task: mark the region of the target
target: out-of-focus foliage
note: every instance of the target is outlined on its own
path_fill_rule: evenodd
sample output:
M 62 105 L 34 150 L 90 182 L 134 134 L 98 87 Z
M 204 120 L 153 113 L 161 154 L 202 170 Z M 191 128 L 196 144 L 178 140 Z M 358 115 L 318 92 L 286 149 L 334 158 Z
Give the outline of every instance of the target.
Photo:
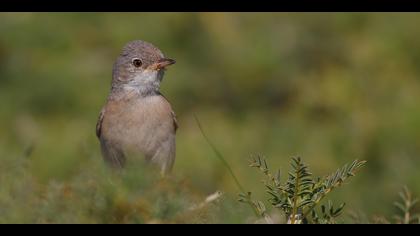
M 394 202 L 394 204 L 397 208 L 399 212 L 399 214 L 394 217 L 396 221 L 396 223 L 401 224 L 420 224 L 420 216 L 417 211 L 416 207 L 418 202 L 418 199 L 413 197 L 412 193 L 409 191 L 407 187 L 404 187 L 402 191 L 399 194 L 400 198 L 399 201 Z
M 235 202 L 237 191 L 234 181 L 217 160 L 198 129 L 193 114 L 198 116 L 209 137 L 223 154 L 245 187 L 256 193 L 258 174 L 248 171 L 247 161 L 251 153 L 264 153 L 273 166 L 287 166 L 291 156 L 303 156 L 315 175 L 319 175 L 357 158 L 367 160 L 369 164 L 351 186 L 331 195 L 368 215 L 377 214 L 393 215 L 389 205 L 398 189 L 406 183 L 415 193 L 420 191 L 420 155 L 420 43 L 419 14 L 381 13 L 85 13 L 0 13 L 0 221 L 85 222 L 115 222 L 110 218 L 104 219 L 103 211 L 120 211 L 113 208 L 121 198 L 128 209 L 136 209 L 130 199 L 144 199 L 142 195 L 125 186 L 138 178 L 124 181 L 113 190 L 104 181 L 103 166 L 94 130 L 97 117 L 109 91 L 113 62 L 126 42 L 136 39 L 142 39 L 153 43 L 167 55 L 177 60 L 177 64 L 168 69 L 162 85 L 162 92 L 171 102 L 178 116 L 177 153 L 174 179 L 187 179 L 192 202 L 199 202 L 219 189 L 226 193 L 207 221 L 216 222 L 246 222 L 253 212 L 244 210 Z M 150 218 L 175 220 L 174 212 L 182 212 L 188 198 L 177 195 L 181 207 L 171 206 L 167 217 L 156 215 Z M 128 222 L 146 222 L 149 217 L 129 218 Z M 99 207 L 92 206 L 95 198 L 107 196 L 112 200 L 98 200 Z M 67 188 L 72 193 L 70 199 L 63 196 Z M 124 196 L 117 196 L 105 191 L 113 191 Z

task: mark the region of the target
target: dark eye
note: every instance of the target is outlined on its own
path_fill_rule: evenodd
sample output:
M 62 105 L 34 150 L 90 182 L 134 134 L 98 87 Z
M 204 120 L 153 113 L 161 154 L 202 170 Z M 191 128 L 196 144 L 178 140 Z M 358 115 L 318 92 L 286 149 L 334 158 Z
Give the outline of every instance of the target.
M 132 60 L 132 64 L 136 67 L 141 67 L 143 63 L 140 59 L 136 58 Z

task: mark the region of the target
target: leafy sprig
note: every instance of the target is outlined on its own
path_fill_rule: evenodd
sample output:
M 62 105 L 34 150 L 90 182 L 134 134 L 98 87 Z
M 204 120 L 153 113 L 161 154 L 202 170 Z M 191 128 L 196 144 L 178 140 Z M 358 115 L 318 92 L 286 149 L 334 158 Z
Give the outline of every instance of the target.
M 288 174 L 288 180 L 284 183 L 281 182 L 281 174 L 279 170 L 274 175 L 269 170 L 267 161 L 260 155 L 252 160 L 250 166 L 259 169 L 266 177 L 264 183 L 266 190 L 270 197 L 269 202 L 276 208 L 280 209 L 287 218 L 288 223 L 293 224 L 305 222 L 308 223 L 335 223 L 335 218 L 340 216 L 345 205 L 344 203 L 335 208 L 330 200 L 325 206 L 319 203 L 333 190 L 339 187 L 357 172 L 366 162 L 357 160 L 345 165 L 333 173 L 323 178 L 313 178 L 313 174 L 309 171 L 309 167 L 298 157 L 292 158 L 291 165 L 292 170 Z M 267 209 L 261 201 L 256 201 L 251 199 L 251 193 L 240 194 L 240 201 L 251 203 L 256 210 L 263 216 L 267 217 Z
M 396 223 L 401 224 L 419 224 L 420 222 L 420 215 L 415 213 L 414 214 L 415 207 L 419 200 L 418 199 L 413 197 L 411 192 L 409 191 L 407 187 L 404 187 L 402 191 L 399 193 L 400 201 L 398 201 L 394 202 L 394 206 L 399 210 L 400 215 L 396 215 L 395 217 Z

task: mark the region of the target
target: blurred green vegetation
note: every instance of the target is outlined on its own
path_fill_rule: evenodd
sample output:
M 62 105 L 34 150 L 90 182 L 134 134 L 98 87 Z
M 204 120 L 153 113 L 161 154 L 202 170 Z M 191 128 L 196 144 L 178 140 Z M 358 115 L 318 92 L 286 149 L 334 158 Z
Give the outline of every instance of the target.
M 218 190 L 225 192 L 223 201 L 211 208 L 203 222 L 245 223 L 253 214 L 236 202 L 238 190 L 230 176 L 218 160 L 202 136 L 192 114 L 197 115 L 209 137 L 227 159 L 244 186 L 251 191 L 260 193 L 260 175 L 249 170 L 248 162 L 251 153 L 263 153 L 273 166 L 287 169 L 291 156 L 301 156 L 317 175 L 323 175 L 356 158 L 368 161 L 366 167 L 350 185 L 334 193 L 332 197 L 346 202 L 348 207 L 369 215 L 378 214 L 391 215 L 394 209 L 389 206 L 402 186 L 406 185 L 415 193 L 420 193 L 420 154 L 420 29 L 417 25 L 420 15 L 411 13 L 94 13 L 0 13 L 0 222 L 148 222 L 154 218 L 176 222 L 195 221 L 201 217 L 184 218 L 165 213 L 197 201 Z M 188 189 L 185 193 L 176 189 L 165 191 L 176 196 L 170 205 L 163 195 L 156 197 L 152 187 L 148 198 L 142 191 L 148 175 L 136 170 L 119 184 L 117 177 L 111 185 L 104 168 L 95 134 L 96 119 L 110 89 L 112 65 L 124 44 L 136 38 L 154 43 L 167 55 L 178 61 L 167 71 L 161 90 L 171 102 L 177 114 L 180 127 L 177 134 L 177 158 L 174 170 L 176 178 L 170 188 Z M 142 209 L 138 202 L 144 197 L 149 211 L 148 218 L 139 213 L 125 221 L 124 209 Z M 171 209 L 159 210 L 164 205 Z M 160 199 L 168 204 L 159 204 Z

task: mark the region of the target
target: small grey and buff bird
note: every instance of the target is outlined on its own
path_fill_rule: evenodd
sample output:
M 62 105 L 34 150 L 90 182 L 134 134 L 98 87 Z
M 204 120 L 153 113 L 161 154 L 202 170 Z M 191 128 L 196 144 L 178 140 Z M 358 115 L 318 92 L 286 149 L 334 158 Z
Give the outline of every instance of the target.
M 166 67 L 175 63 L 173 59 L 166 58 L 158 48 L 147 42 L 139 40 L 127 43 L 114 65 L 111 90 L 106 103 L 100 113 L 96 128 L 96 134 L 100 142 L 103 158 L 110 166 L 120 168 L 131 158 L 145 158 L 147 162 L 156 164 L 160 169 L 162 174 L 166 174 L 171 171 L 175 160 L 175 134 L 178 127 L 175 114 L 172 109 L 170 104 L 159 91 Z

